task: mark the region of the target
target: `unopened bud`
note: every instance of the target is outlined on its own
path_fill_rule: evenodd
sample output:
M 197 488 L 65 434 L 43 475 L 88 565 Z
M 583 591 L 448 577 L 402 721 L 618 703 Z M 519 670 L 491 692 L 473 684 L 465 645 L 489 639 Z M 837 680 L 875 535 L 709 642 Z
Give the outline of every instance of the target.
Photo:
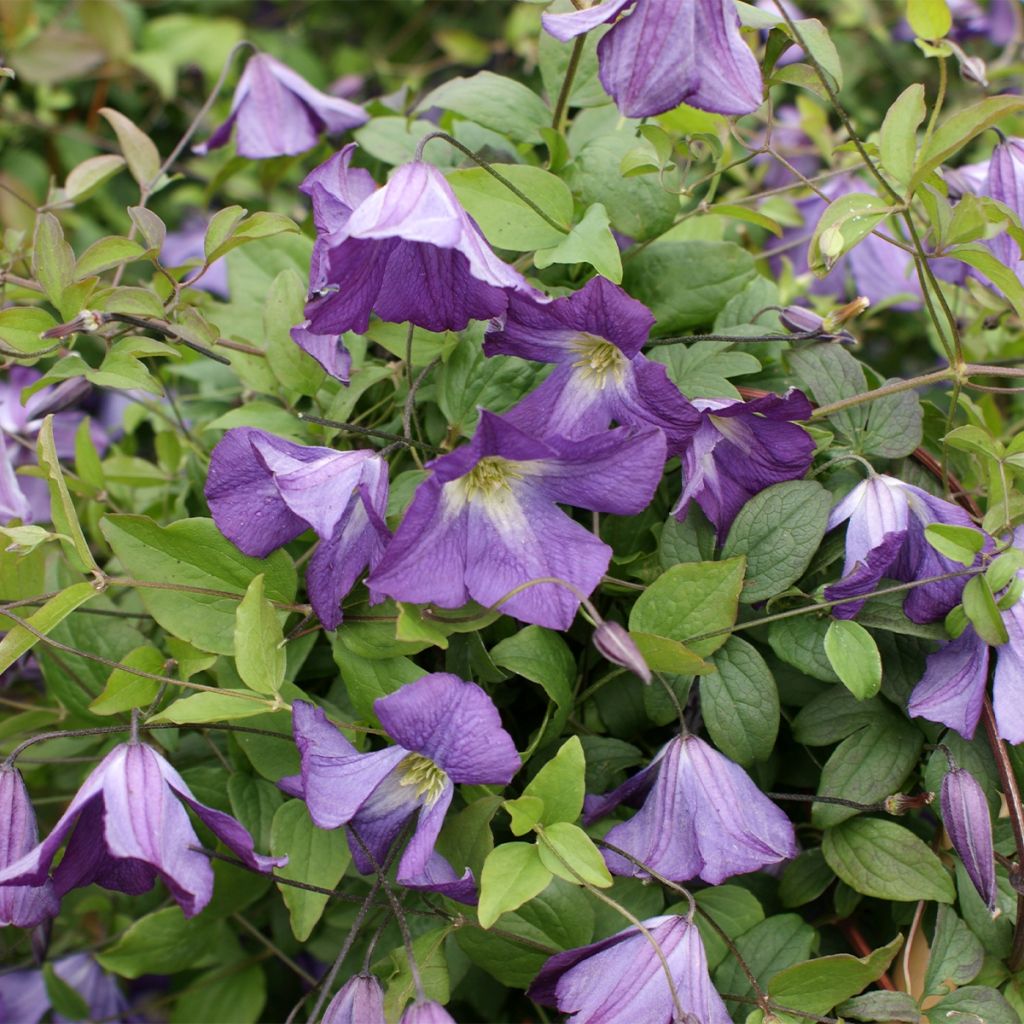
M 941 807 L 944 825 L 953 847 L 961 859 L 969 878 L 991 912 L 995 911 L 996 879 L 991 816 L 985 795 L 980 785 L 969 772 L 954 765 L 943 779 L 941 790 Z
M 823 318 L 812 310 L 791 304 L 780 311 L 780 321 L 785 329 L 797 336 L 851 344 L 857 341 L 848 331 L 842 330 L 837 331 L 834 321 L 835 313 Z
M 108 322 L 109 317 L 106 313 L 83 310 L 72 320 L 58 325 L 40 334 L 40 338 L 47 340 L 61 340 L 77 333 L 95 333 L 104 324 Z
M 824 319 L 825 328 L 830 331 L 835 331 L 854 319 L 866 310 L 870 305 L 869 299 L 864 296 L 859 296 L 850 302 L 828 314 Z
M 595 629 L 593 636 L 594 645 L 607 660 L 628 669 L 649 685 L 652 680 L 652 673 L 628 631 L 616 622 L 602 620 Z

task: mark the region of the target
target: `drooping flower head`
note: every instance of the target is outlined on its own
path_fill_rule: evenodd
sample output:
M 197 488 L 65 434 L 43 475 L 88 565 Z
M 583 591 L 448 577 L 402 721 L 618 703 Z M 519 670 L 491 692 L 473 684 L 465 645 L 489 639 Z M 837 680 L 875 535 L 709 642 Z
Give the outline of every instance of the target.
M 36 846 L 38 839 L 35 813 L 20 773 L 14 768 L 0 764 L 0 868 L 5 868 L 14 863 Z M 0 886 L 0 926 L 11 925 L 24 928 L 33 927 L 56 915 L 60 905 L 47 878 L 41 884 L 32 886 Z
M 794 830 L 787 816 L 764 795 L 741 767 L 692 734 L 671 740 L 649 766 L 603 797 L 587 796 L 585 804 L 585 821 L 589 823 L 607 814 L 621 803 L 642 804 L 638 812 L 627 821 L 614 826 L 606 835 L 606 841 L 671 881 L 682 882 L 697 877 L 715 886 L 727 878 L 777 864 L 798 854 Z M 607 849 L 603 856 L 611 872 L 625 876 L 648 877 L 641 866 Z
M 320 540 L 307 569 L 306 581 L 311 604 L 326 629 L 336 629 L 342 618 L 340 603 L 366 567 L 376 564 L 390 535 L 384 522 L 388 493 L 387 463 L 370 450 L 340 451 L 296 444 L 254 428 L 241 427 L 228 430 L 213 451 L 205 492 L 215 522 L 223 534 L 247 555 L 262 558 L 312 527 Z
M 121 1021 L 129 1007 L 115 976 L 104 971 L 91 955 L 84 953 L 77 953 L 52 961 L 52 967 L 59 980 L 71 988 L 86 1003 L 91 1021 Z M 0 1024 L 38 1024 L 52 1008 L 43 971 L 32 969 L 4 974 L 0 980 Z M 70 1024 L 68 1017 L 56 1012 L 52 1018 L 56 1024 Z
M 349 166 L 353 149 L 348 147 L 307 176 L 303 187 L 313 199 L 318 238 L 311 265 L 311 287 L 315 297 L 305 306 L 309 331 L 316 335 L 337 335 L 350 330 L 365 333 L 371 313 L 389 322 L 409 322 L 432 331 L 463 330 L 472 319 L 486 320 L 503 314 L 508 303 L 507 290 L 531 292 L 523 276 L 496 256 L 438 169 L 418 161 L 397 167 L 386 185 L 377 190 L 366 171 Z
M 502 354 L 556 364 L 548 379 L 504 415 L 505 420 L 539 437 L 554 433 L 572 439 L 585 438 L 607 428 L 613 422 L 641 427 L 657 426 L 665 432 L 670 444 L 682 443 L 694 433 L 700 421 L 698 413 L 668 377 L 665 366 L 648 360 L 640 351 L 656 319 L 645 306 L 606 279 L 597 276 L 575 293 L 549 301 L 512 293 L 505 318 L 491 325 L 485 337 L 484 350 L 488 356 Z
M 740 34 L 738 16 L 730 0 L 606 0 L 591 7 L 563 14 L 543 14 L 543 29 L 563 43 L 606 23 L 616 22 L 598 44 L 599 74 L 604 89 L 612 96 L 623 116 L 641 118 L 662 113 L 685 103 L 702 110 L 729 115 L 749 114 L 762 103 L 763 85 L 758 62 Z M 633 9 L 619 17 L 629 6 Z
M 873 475 L 858 485 L 832 509 L 828 523 L 829 530 L 848 520 L 843 578 L 824 590 L 826 600 L 832 601 L 871 593 L 884 575 L 905 583 L 963 570 L 963 566 L 943 556 L 927 542 L 924 531 L 929 524 L 942 523 L 971 528 L 974 524 L 964 510 L 921 489 L 887 475 Z M 926 623 L 944 617 L 960 600 L 966 577 L 960 576 L 911 588 L 903 606 L 906 615 L 915 622 Z M 836 618 L 854 618 L 865 601 L 848 601 L 833 608 Z
M 984 792 L 974 776 L 954 763 L 943 779 L 940 800 L 944 826 L 952 844 L 963 863 L 969 878 L 990 911 L 994 911 L 996 902 L 996 877 L 992 822 L 989 808 Z
M 685 916 L 661 916 L 642 921 L 650 937 L 633 926 L 595 943 L 554 955 L 546 962 L 526 993 L 537 1003 L 558 1008 L 569 1015 L 565 1024 L 679 1024 L 691 1022 L 702 1024 L 729 1024 L 730 1016 L 709 978 L 706 954 L 697 929 Z M 659 948 L 671 975 L 671 986 L 660 956 Z M 678 1016 L 677 1003 L 684 1016 Z
M 359 974 L 349 979 L 336 994 L 330 1002 L 321 1019 L 321 1024 L 386 1024 L 384 1005 L 384 993 L 380 983 L 375 976 L 368 974 Z
M 39 886 L 45 882 L 56 853 L 67 838 L 65 854 L 51 879 L 57 897 L 72 889 L 94 883 L 108 889 L 136 895 L 150 890 L 159 876 L 188 918 L 200 912 L 212 897 L 213 873 L 208 857 L 197 850 L 201 845 L 185 810 L 186 806 L 251 869 L 266 872 L 288 860 L 257 855 L 249 832 L 233 817 L 198 802 L 178 772 L 152 747 L 137 742 L 117 745 L 92 771 L 46 840 L 0 871 L 0 886 Z
M 809 401 L 800 390 L 792 389 L 784 396 L 770 395 L 747 402 L 724 399 L 696 399 L 693 404 L 700 411 L 701 421 L 697 431 L 681 448 L 684 487 L 673 513 L 680 520 L 685 518 L 690 501 L 695 501 L 715 527 L 719 539 L 723 540 L 738 512 L 751 497 L 772 484 L 802 478 L 811 464 L 815 444 L 806 430 L 791 421 L 807 419 L 812 411 Z
M 988 163 L 988 174 L 981 193 L 1004 204 L 1020 218 L 1024 213 L 1024 138 L 1005 138 L 995 148 Z M 1020 247 L 1005 230 L 990 240 L 988 244 L 998 259 L 1024 280 L 1024 273 Z
M 433 1000 L 417 1000 L 406 1008 L 398 1024 L 456 1024 L 454 1019 L 441 1004 Z
M 316 145 L 322 133 L 336 134 L 363 124 L 370 118 L 361 107 L 349 101 L 320 92 L 289 67 L 265 53 L 257 53 L 249 59 L 236 87 L 228 119 L 203 143 L 193 147 L 193 151 L 202 155 L 225 145 L 237 125 L 236 150 L 239 155 L 251 159 L 262 159 L 301 154 Z
M 577 442 L 552 436 L 541 442 L 498 416 L 484 410 L 472 443 L 427 465 L 433 474 L 420 485 L 390 545 L 367 582 L 372 594 L 457 609 L 472 599 L 483 605 L 493 605 L 515 588 L 541 578 L 553 577 L 567 581 L 585 595 L 592 592 L 609 566 L 612 549 L 558 508 L 557 503 L 619 514 L 635 514 L 648 505 L 661 478 L 665 457 L 665 438 L 659 429 L 636 430 L 620 427 Z M 501 610 L 523 621 L 561 630 L 569 627 L 580 603 L 579 595 L 558 584 L 544 583 L 526 587 L 501 605 Z
M 373 702 L 375 713 L 395 746 L 360 754 L 328 720 L 322 710 L 300 700 L 293 704 L 293 730 L 301 758 L 301 775 L 280 780 L 284 791 L 304 798 L 314 823 L 328 830 L 344 825 L 357 869 L 367 874 L 384 864 L 390 850 L 412 817 L 416 819 L 415 830 L 398 863 L 397 880 L 403 886 L 439 892 L 468 904 L 476 901 L 476 886 L 468 869 L 460 878 L 434 847 L 454 792 L 453 783 L 507 784 L 519 769 L 520 760 L 511 737 L 502 727 L 499 714 L 492 701 L 480 687 L 447 673 L 433 673 Z

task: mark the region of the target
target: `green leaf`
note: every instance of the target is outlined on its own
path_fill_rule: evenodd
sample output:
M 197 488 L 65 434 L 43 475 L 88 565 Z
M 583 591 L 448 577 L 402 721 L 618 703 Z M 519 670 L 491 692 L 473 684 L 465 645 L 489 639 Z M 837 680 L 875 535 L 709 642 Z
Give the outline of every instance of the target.
M 541 863 L 553 874 L 575 884 L 585 883 L 601 888 L 611 887 L 613 880 L 598 849 L 590 838 L 576 825 L 563 821 L 544 827 L 539 835 L 537 846 Z
M 123 977 L 134 979 L 146 974 L 168 973 L 222 962 L 226 950 L 230 950 L 235 943 L 225 923 L 206 914 L 186 919 L 178 906 L 172 906 L 147 915 L 133 923 L 110 949 L 95 956 L 101 966 Z
M 836 620 L 831 621 L 824 638 L 824 650 L 833 669 L 850 692 L 859 699 L 871 698 L 880 690 L 882 678 L 882 662 L 876 643 L 868 631 L 853 620 Z
M 138 243 L 125 237 L 111 236 L 100 239 L 89 246 L 77 261 L 74 276 L 77 281 L 120 265 L 143 258 L 147 251 Z
M 100 572 L 82 531 L 75 508 L 64 478 L 53 434 L 53 414 L 45 418 L 37 438 L 36 448 L 40 467 L 45 473 L 49 483 L 51 514 L 56 531 L 70 539 L 70 543 L 62 541 L 62 546 L 70 562 L 82 571 Z
M 819 846 L 800 854 L 786 865 L 781 878 L 778 891 L 781 904 L 788 909 L 804 905 L 820 897 L 835 879 L 835 874 L 827 864 Z
M 26 355 L 31 355 L 52 345 L 51 341 L 40 338 L 40 334 L 56 325 L 56 320 L 43 310 L 29 307 L 14 307 L 0 310 L 0 341 Z
M 945 994 L 951 989 L 966 985 L 973 980 L 981 970 L 985 957 L 985 950 L 979 940 L 949 906 L 944 905 L 939 907 L 922 994 L 923 996 Z
M 68 199 L 75 201 L 83 201 L 120 171 L 126 164 L 125 158 L 116 154 L 103 154 L 85 160 L 68 172 L 64 188 Z
M 541 686 L 559 711 L 562 727 L 571 709 L 573 689 L 576 677 L 576 662 L 568 646 L 558 633 L 535 625 L 530 625 L 495 645 L 489 653 L 494 664 Z
M 824 536 L 832 503 L 832 495 L 816 481 L 786 481 L 766 488 L 745 504 L 734 521 L 722 550 L 723 559 L 745 554 L 747 560 L 746 577 L 739 600 L 744 603 L 760 602 L 781 593 L 804 574 Z
M 863 817 L 856 817 L 825 831 L 822 848 L 827 862 L 839 877 L 858 893 L 885 900 L 906 901 L 933 900 L 942 903 L 953 903 L 955 891 L 951 878 L 936 855 L 923 841 L 907 829 L 890 821 Z
M 264 577 L 262 573 L 254 577 L 247 588 L 246 595 L 237 607 L 234 635 L 234 646 L 236 665 L 240 677 L 247 686 L 260 693 L 273 694 L 279 692 L 285 676 L 286 655 L 280 617 L 270 602 L 264 596 Z
M 541 821 L 544 811 L 544 801 L 537 796 L 522 796 L 517 799 L 504 801 L 502 805 L 510 816 L 511 820 L 510 830 L 514 836 L 521 836 L 533 831 L 534 827 Z
M 916 1001 L 910 994 L 896 991 L 874 991 L 850 1000 L 837 1007 L 836 1012 L 840 1019 L 873 1022 L 920 1024 L 922 1017 Z
M 718 562 L 687 563 L 673 566 L 653 582 L 638 598 L 630 613 L 629 628 L 631 633 L 650 633 L 679 640 L 701 657 L 711 654 L 725 643 L 728 633 L 695 642 L 691 638 L 720 630 L 726 631 L 735 623 L 739 596 L 744 576 L 745 560 L 742 556 Z
M 805 47 L 818 63 L 831 76 L 833 86 L 836 91 L 842 90 L 843 77 L 840 59 L 828 29 L 817 19 L 806 18 L 795 21 L 795 26 Z
M 304 320 L 303 310 L 306 292 L 306 283 L 297 271 L 289 268 L 280 272 L 274 279 L 267 294 L 263 309 L 263 338 L 269 366 L 284 387 L 301 395 L 315 396 L 325 378 L 325 370 L 291 339 L 290 329 Z
M 146 244 L 147 253 L 158 254 L 162 247 L 166 238 L 167 228 L 161 218 L 147 208 L 140 206 L 128 207 L 129 215 L 133 223 L 138 229 Z
M 91 1014 L 90 1007 L 83 997 L 57 974 L 53 962 L 45 962 L 42 966 L 42 970 L 46 994 L 54 1011 L 64 1017 L 79 1020 L 87 1020 Z
M 294 599 L 297 583 L 294 565 L 284 551 L 276 551 L 263 561 L 244 555 L 221 535 L 212 520 L 200 518 L 184 519 L 163 528 L 144 516 L 107 515 L 99 527 L 128 573 L 137 580 L 192 589 L 180 590 L 141 586 L 137 590 L 145 608 L 165 630 L 203 650 L 234 656 L 234 634 L 237 606 L 251 581 L 259 572 L 265 575 L 265 593 L 270 600 L 288 603 Z M 214 590 L 216 594 L 195 592 Z M 285 612 L 276 613 L 283 620 Z
M 524 790 L 523 795 L 540 799 L 545 806 L 540 822 L 548 827 L 558 822 L 576 822 L 582 810 L 585 791 L 585 758 L 579 737 L 573 736 L 564 743 L 556 755 L 545 764 Z
M 202 723 L 216 721 L 229 721 L 266 713 L 274 708 L 272 701 L 256 698 L 252 691 L 226 688 L 218 692 L 201 692 L 194 695 L 178 699 L 163 711 L 149 720 L 155 722 L 172 722 L 178 724 Z
M 989 431 L 974 425 L 965 425 L 948 432 L 943 438 L 944 442 L 957 450 L 964 451 L 985 459 L 1001 460 L 1005 453 L 1005 448 L 997 439 L 993 438 Z
M 940 523 L 932 523 L 925 528 L 925 538 L 932 547 L 942 555 L 967 567 L 973 565 L 977 555 L 985 545 L 985 535 L 980 531 L 972 528 Z
M 159 152 L 152 140 L 127 117 L 118 111 L 108 107 L 102 107 L 99 112 L 113 128 L 130 172 L 144 193 L 148 193 L 150 185 L 154 184 L 161 165 Z
M 282 214 L 265 211 L 259 211 L 244 219 L 231 223 L 227 230 L 226 237 L 214 246 L 210 234 L 209 227 L 204 244 L 207 263 L 211 263 L 237 248 L 250 242 L 285 233 L 299 233 L 299 227 L 290 218 Z M 232 211 L 239 208 L 229 207 Z
M 907 19 L 912 29 L 918 37 L 928 40 L 939 40 L 946 36 L 952 26 L 952 16 L 946 0 L 907 0 Z
M 36 631 L 31 632 L 23 626 L 15 625 L 0 640 L 0 672 L 6 671 L 15 661 L 34 647 L 39 639 L 34 633 L 47 634 L 76 609 L 99 594 L 90 582 L 83 581 L 72 585 L 53 597 L 24 620 Z
M 815 679 L 827 682 L 840 682 L 824 650 L 824 638 L 832 620 L 828 618 L 804 615 L 772 622 L 769 627 L 768 641 L 777 657 Z
M 551 115 L 546 105 L 530 88 L 514 80 L 485 70 L 470 77 L 458 77 L 451 79 L 429 93 L 420 103 L 417 109 L 423 111 L 436 107 L 454 112 L 519 142 L 538 143 L 542 141 L 540 129 L 550 124 Z M 436 141 L 430 145 L 445 146 L 444 142 Z
M 611 230 L 608 214 L 602 203 L 593 203 L 586 211 L 582 219 L 562 241 L 552 247 L 539 250 L 534 255 L 534 264 L 539 270 L 554 264 L 569 264 L 588 263 L 600 274 L 616 283 L 621 283 L 623 272 L 620 251 Z
M 677 640 L 649 633 L 637 632 L 630 635 L 647 664 L 653 671 L 670 673 L 677 675 L 695 675 L 714 671 L 714 667 Z
M 765 919 L 764 911 L 758 899 L 748 890 L 738 885 L 726 884 L 700 890 L 694 897 L 702 912 L 695 918 L 707 956 L 711 971 L 729 955 L 729 951 L 718 931 L 706 919 L 707 915 L 731 939 L 735 939 L 751 929 Z
M 277 809 L 272 822 L 270 848 L 274 856 L 288 855 L 288 865 L 275 869 L 276 875 L 328 889 L 335 888 L 347 869 L 352 856 L 340 830 L 322 830 L 312 822 L 304 801 L 288 800 Z M 278 888 L 289 912 L 292 931 L 297 941 L 306 942 L 321 917 L 329 899 L 328 895 L 280 884 Z
M 1008 636 L 1005 624 L 987 580 L 983 575 L 976 575 L 969 580 L 963 591 L 963 608 L 974 629 L 985 642 L 993 646 L 998 646 L 1007 643 Z
M 820 277 L 828 273 L 839 258 L 857 245 L 892 212 L 892 208 L 877 196 L 863 193 L 853 193 L 841 196 L 830 203 L 822 215 L 813 233 L 808 251 L 808 261 L 810 268 Z
M 905 89 L 889 108 L 883 121 L 880 133 L 880 154 L 882 167 L 900 186 L 906 188 L 912 176 L 916 151 L 916 133 L 926 114 L 924 87 L 921 83 L 914 83 Z
M 481 927 L 485 929 L 490 928 L 502 914 L 515 910 L 532 899 L 545 889 L 553 875 L 541 862 L 539 850 L 534 844 L 515 842 L 503 844 L 495 848 L 487 858 L 481 875 L 478 917 Z
M 445 952 L 445 943 L 453 929 L 453 925 L 444 925 L 430 930 L 412 940 L 412 955 L 417 964 L 419 980 L 426 998 L 442 1004 L 447 1003 L 450 997 L 451 983 L 448 962 Z M 408 952 L 403 944 L 391 951 L 386 962 L 374 965 L 375 972 L 381 975 L 385 984 L 384 1019 L 388 1021 L 396 1021 L 407 1002 L 417 997 L 417 984 L 410 968 Z
M 982 272 L 994 285 L 1000 289 L 1013 306 L 1018 316 L 1024 316 L 1024 287 L 1013 271 L 1004 264 L 981 241 L 949 247 L 944 254 L 969 265 Z
M 655 348 L 649 353 L 652 359 L 665 365 L 672 380 L 688 398 L 711 397 L 731 397 L 739 400 L 742 396 L 728 378 L 760 372 L 761 363 L 751 353 L 736 351 L 728 343 L 696 342 L 688 345 L 680 344 Z M 725 305 L 719 319 L 727 311 L 731 303 L 741 299 L 748 289 L 751 282 Z M 690 511 L 686 519 L 696 514 Z
M 109 715 L 140 707 L 147 707 L 156 698 L 160 684 L 155 681 L 138 676 L 120 669 L 114 669 L 110 674 L 105 689 L 89 706 L 89 710 L 98 715 Z M 124 665 L 154 674 L 165 674 L 165 658 L 157 648 L 147 644 L 133 649 L 119 659 Z
M 1019 1024 L 1021 1018 L 998 990 L 987 986 L 978 985 L 962 987 L 951 993 L 929 1011 L 929 1019 L 956 1021 L 966 1024 Z
M 63 229 L 58 219 L 51 212 L 37 215 L 33 240 L 32 259 L 33 277 L 40 283 L 47 297 L 58 310 L 69 317 L 74 316 L 79 310 L 66 310 L 62 304 L 63 293 L 73 282 L 74 253 L 64 238 Z
M 521 251 L 540 249 L 549 246 L 557 246 L 567 238 L 573 215 L 573 200 L 569 189 L 561 179 L 539 167 L 511 164 L 493 164 L 494 169 L 528 197 L 550 217 L 562 226 L 561 230 L 554 228 L 503 183 L 480 167 L 453 171 L 446 178 L 465 209 L 477 222 L 489 242 L 496 247 Z
M 196 977 L 189 986 L 176 995 L 169 1024 L 193 1024 L 198 1021 L 215 1021 L 219 1024 L 258 1024 L 268 995 L 265 974 L 259 964 L 249 964 L 239 961 L 215 968 Z

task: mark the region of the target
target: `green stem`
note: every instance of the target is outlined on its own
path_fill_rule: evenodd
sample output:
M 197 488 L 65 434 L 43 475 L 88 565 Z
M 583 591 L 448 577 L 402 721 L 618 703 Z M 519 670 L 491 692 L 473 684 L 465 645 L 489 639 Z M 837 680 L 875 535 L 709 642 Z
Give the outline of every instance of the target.
M 818 407 L 813 411 L 810 421 L 820 420 L 841 411 L 885 397 L 940 382 L 957 378 L 959 375 L 953 367 L 946 368 L 906 380 L 893 382 L 860 394 Z
M 581 35 L 575 39 L 573 47 L 559 94 L 557 99 L 552 121 L 552 128 L 556 131 L 561 131 L 563 119 L 566 111 L 571 90 L 578 68 L 583 49 L 586 41 L 586 35 Z

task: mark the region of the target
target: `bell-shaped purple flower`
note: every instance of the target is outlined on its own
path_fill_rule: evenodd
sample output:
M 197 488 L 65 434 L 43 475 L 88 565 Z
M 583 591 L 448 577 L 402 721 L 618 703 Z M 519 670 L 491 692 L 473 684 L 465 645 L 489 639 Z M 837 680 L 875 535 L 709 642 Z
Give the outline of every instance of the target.
M 371 313 L 388 322 L 409 322 L 432 331 L 463 330 L 472 319 L 486 320 L 504 313 L 509 298 L 506 290 L 532 292 L 523 276 L 496 256 L 438 169 L 418 161 L 398 167 L 384 187 L 370 191 L 372 180 L 365 171 L 349 167 L 352 150 L 347 148 L 312 173 L 302 186 L 314 199 L 314 215 L 319 234 L 311 265 L 311 287 L 315 297 L 305 306 L 309 332 L 318 335 L 337 335 L 349 330 L 365 333 Z
M 729 1024 L 730 1018 L 722 1000 L 710 981 L 706 955 L 698 930 L 688 918 L 681 916 L 661 916 L 642 921 L 647 935 L 634 926 L 587 946 L 556 954 L 545 963 L 527 991 L 527 996 L 539 1004 L 556 1007 L 569 1015 L 565 1024 L 702 1024 Z
M 228 430 L 213 451 L 205 492 L 212 515 L 220 531 L 246 554 L 261 558 L 312 528 L 320 540 L 307 569 L 306 582 L 311 604 L 326 629 L 336 629 L 342 620 L 340 601 L 351 589 L 362 571 L 378 561 L 390 534 L 384 521 L 388 495 L 388 464 L 371 450 L 340 451 L 299 445 L 254 428 L 241 427 Z
M 669 880 L 681 882 L 697 877 L 714 886 L 729 877 L 754 871 L 791 859 L 798 851 L 793 827 L 787 816 L 762 793 L 742 768 L 692 734 L 671 740 L 648 766 L 608 795 L 586 797 L 584 818 L 589 823 L 607 814 L 621 803 L 643 804 L 630 820 L 616 825 L 606 834 L 606 841 Z M 603 857 L 613 874 L 647 878 L 644 868 L 607 849 Z
M 696 501 L 712 523 L 720 540 L 724 538 L 739 511 L 750 498 L 772 484 L 802 478 L 811 464 L 815 444 L 805 430 L 792 421 L 810 418 L 811 404 L 802 392 L 792 388 L 785 396 L 770 395 L 748 402 L 725 399 L 696 399 L 693 404 L 701 413 L 701 422 L 695 434 L 681 448 L 684 487 L 673 513 L 680 520 L 684 519 L 691 501 Z
M 988 163 L 988 173 L 982 193 L 1004 204 L 1019 217 L 1024 216 L 1024 139 L 1006 137 L 995 148 Z M 1024 280 L 1024 269 L 1020 247 L 1006 231 L 989 240 L 989 246 L 1000 261 Z
M 417 1000 L 406 1008 L 398 1024 L 456 1024 L 454 1019 L 441 1004 L 433 1000 Z
M 20 773 L 13 767 L 0 765 L 0 868 L 5 868 L 17 861 L 37 845 L 38 837 L 35 814 Z M 56 915 L 59 908 L 59 902 L 53 892 L 52 885 L 48 879 L 35 886 L 0 886 L 0 926 L 11 925 L 24 928 L 33 927 Z
M 606 23 L 616 22 L 598 44 L 599 78 L 624 116 L 640 118 L 663 113 L 684 102 L 699 109 L 729 115 L 752 113 L 762 102 L 763 86 L 759 64 L 740 33 L 739 18 L 730 0 L 634 0 L 605 0 L 591 7 L 563 14 L 543 14 L 543 28 L 563 43 Z M 618 17 L 630 5 L 634 9 Z
M 974 524 L 964 510 L 921 489 L 886 475 L 874 475 L 859 484 L 833 508 L 827 523 L 829 530 L 848 520 L 843 578 L 824 590 L 826 600 L 833 601 L 871 593 L 884 575 L 905 583 L 961 571 L 963 566 L 943 556 L 927 542 L 924 531 L 929 524 L 940 523 L 972 528 Z M 913 622 L 926 623 L 944 617 L 959 601 L 967 577 L 961 576 L 925 584 L 911 589 L 903 605 L 906 614 Z M 833 608 L 833 615 L 839 618 L 852 619 L 864 604 L 864 600 L 845 602 Z
M 396 745 L 368 753 L 359 753 L 327 719 L 322 710 L 300 700 L 293 704 L 293 730 L 301 758 L 301 775 L 280 780 L 281 789 L 305 799 L 313 822 L 327 830 L 345 825 L 354 861 L 361 873 L 371 873 L 385 862 L 390 849 L 411 819 L 416 818 L 415 830 L 398 864 L 397 881 L 405 887 L 440 892 L 461 902 L 476 903 L 476 886 L 468 869 L 460 878 L 434 847 L 454 794 L 454 783 L 506 785 L 522 766 L 513 741 L 501 724 L 500 716 L 489 696 L 478 686 L 447 673 L 433 673 L 373 702 L 375 714 Z
M 384 1005 L 384 993 L 380 983 L 375 976 L 368 974 L 360 974 L 351 978 L 336 994 L 329 1004 L 322 1017 L 321 1024 L 386 1024 Z
M 265 53 L 258 53 L 249 59 L 236 87 L 228 119 L 203 143 L 193 147 L 193 151 L 202 155 L 225 145 L 237 125 L 236 151 L 238 155 L 251 159 L 264 159 L 301 154 L 316 145 L 322 133 L 336 134 L 363 124 L 370 118 L 361 107 L 349 101 L 320 92 L 289 67 Z
M 556 365 L 543 383 L 504 415 L 505 420 L 537 436 L 556 434 L 573 439 L 585 438 L 606 429 L 612 422 L 641 427 L 657 426 L 665 432 L 670 445 L 682 443 L 696 432 L 701 416 L 669 378 L 665 366 L 647 359 L 640 351 L 656 319 L 646 307 L 604 277 L 594 277 L 575 293 L 550 301 L 512 293 L 506 317 L 492 324 L 483 340 L 486 355 L 511 355 Z
M 116 977 L 102 970 L 93 957 L 85 953 L 77 953 L 57 959 L 52 965 L 57 977 L 79 995 L 88 1007 L 90 1021 L 121 1021 L 128 1008 L 128 1002 L 119 987 Z M 42 970 L 25 970 L 4 974 L 0 979 L 0 1024 L 38 1024 L 52 1007 Z M 68 1018 L 58 1013 L 53 1013 L 54 1024 L 71 1024 Z
M 287 859 L 256 855 L 251 835 L 235 818 L 198 802 L 178 772 L 153 747 L 136 742 L 117 745 L 90 774 L 48 837 L 33 849 L 0 871 L 0 886 L 43 885 L 59 847 L 68 839 L 65 855 L 51 878 L 58 897 L 71 889 L 95 883 L 105 888 L 134 895 L 149 891 L 159 876 L 188 918 L 205 908 L 213 893 L 213 872 L 208 858 L 194 848 L 201 845 L 186 812 L 186 806 L 251 869 L 265 872 L 287 863 Z
M 611 548 L 557 507 L 557 503 L 618 514 L 636 514 L 648 505 L 660 481 L 666 453 L 663 432 L 653 428 L 642 431 L 620 427 L 577 442 L 555 437 L 540 441 L 484 409 L 473 442 L 428 464 L 433 474 L 420 485 L 389 547 L 367 582 L 372 594 L 415 603 L 432 603 L 444 608 L 460 608 L 472 599 L 485 606 L 494 605 L 516 588 L 545 577 L 568 582 L 576 591 L 552 582 L 527 586 L 501 605 L 501 610 L 523 621 L 561 630 L 569 628 L 581 598 L 594 590 L 610 563 Z
M 984 792 L 978 782 L 970 773 L 954 764 L 943 778 L 940 801 L 944 826 L 954 848 L 961 859 L 972 883 L 990 910 L 995 911 L 997 893 L 992 823 L 988 804 Z

